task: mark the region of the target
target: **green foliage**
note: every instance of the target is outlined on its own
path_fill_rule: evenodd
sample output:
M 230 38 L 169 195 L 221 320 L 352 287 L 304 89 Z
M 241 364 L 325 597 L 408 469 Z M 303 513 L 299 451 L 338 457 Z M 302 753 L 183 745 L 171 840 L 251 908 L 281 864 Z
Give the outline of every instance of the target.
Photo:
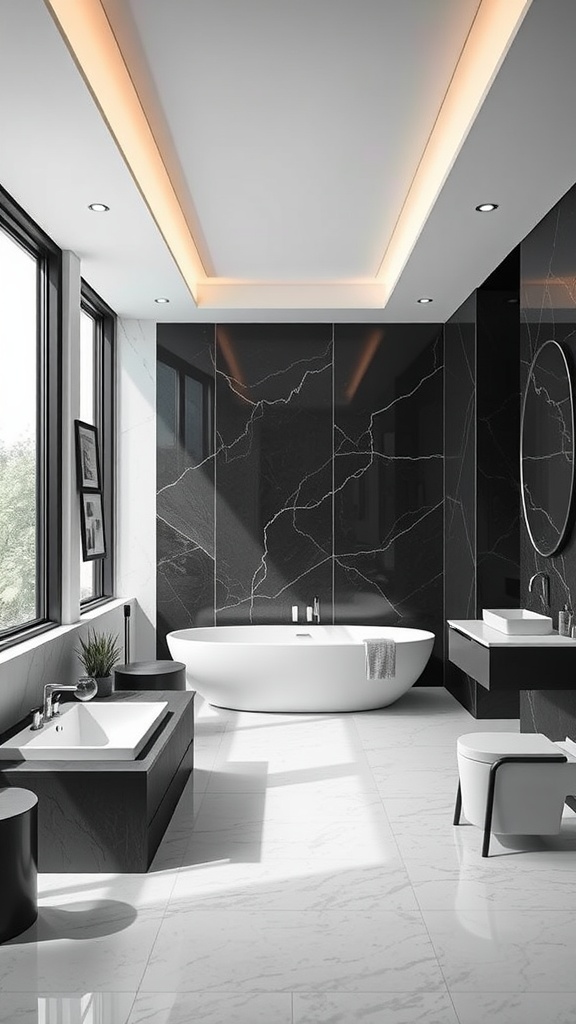
M 5 630 L 34 619 L 36 615 L 36 459 L 34 442 L 22 442 L 9 446 L 0 445 L 0 630 Z
M 110 633 L 97 633 L 93 630 L 91 636 L 89 631 L 87 640 L 79 638 L 80 648 L 75 651 L 89 675 L 96 678 L 110 675 L 112 667 L 120 660 L 121 650 L 118 644 L 118 635 Z

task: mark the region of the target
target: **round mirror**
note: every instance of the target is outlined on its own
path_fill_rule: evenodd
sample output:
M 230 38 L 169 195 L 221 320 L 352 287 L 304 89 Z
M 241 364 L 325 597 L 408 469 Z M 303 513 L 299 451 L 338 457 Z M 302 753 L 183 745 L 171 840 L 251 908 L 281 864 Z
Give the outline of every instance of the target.
M 557 342 L 551 340 L 545 342 L 538 350 L 531 364 L 522 408 L 520 462 L 522 502 L 526 526 L 533 546 L 541 555 L 548 556 L 558 551 L 565 539 L 569 523 L 574 477 L 574 415 L 571 378 L 565 353 Z

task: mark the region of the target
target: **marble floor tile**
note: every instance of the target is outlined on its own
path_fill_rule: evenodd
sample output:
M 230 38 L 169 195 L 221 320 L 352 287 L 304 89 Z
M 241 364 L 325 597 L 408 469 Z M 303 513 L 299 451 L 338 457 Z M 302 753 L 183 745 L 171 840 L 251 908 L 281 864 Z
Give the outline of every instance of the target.
M 438 991 L 431 993 L 363 994 L 335 992 L 327 993 L 294 993 L 294 1024 L 354 1024 L 358 1022 L 365 1024 L 460 1024 L 447 991 Z
M 305 725 L 318 725 L 325 730 L 331 730 L 338 723 L 348 721 L 350 716 L 346 714 L 334 714 L 328 715 L 320 713 L 308 712 L 301 713 L 297 712 L 272 713 L 230 710 L 227 714 L 229 729 L 238 732 L 249 729 L 257 729 L 272 730 L 292 725 L 300 726 Z
M 576 992 L 576 977 L 574 973 L 574 950 L 576 946 L 576 917 L 572 911 L 495 910 L 488 906 L 482 910 L 423 911 L 423 916 L 450 992 L 496 993 L 513 992 Z
M 576 994 L 572 993 L 567 994 L 551 992 L 539 993 L 534 992 L 515 994 L 489 994 L 476 992 L 472 993 L 453 993 L 452 997 L 460 1024 L 572 1024 L 576 1019 Z
M 16 993 L 2 992 L 0 996 L 0 1024 L 128 1024 L 130 1014 L 135 998 L 135 992 L 84 992 L 76 994 L 20 992 Z
M 132 992 L 137 990 L 161 924 L 164 909 L 142 910 L 126 901 L 103 898 L 72 901 L 62 898 L 60 906 L 40 904 L 38 920 L 30 929 L 0 947 L 0 992 L 77 993 L 110 991 L 112 978 L 115 992 Z
M 203 794 L 208 787 L 212 774 L 212 769 L 208 770 L 199 768 L 200 767 L 195 766 L 192 777 L 192 783 L 193 793 L 199 796 Z
M 390 859 L 381 865 L 359 867 L 349 864 L 334 864 L 325 860 L 321 863 L 301 860 L 245 863 L 221 863 L 181 868 L 171 896 L 170 909 L 177 903 L 181 909 L 250 910 L 340 910 L 370 912 L 376 910 L 418 910 L 415 898 L 401 859 L 391 851 Z
M 436 797 L 442 796 L 453 802 L 458 784 L 458 773 L 453 769 L 425 769 L 406 771 L 384 767 L 373 767 L 372 774 L 376 788 L 384 802 L 389 799 L 411 798 L 415 797 L 424 802 L 432 791 Z
M 376 741 L 374 744 L 366 743 L 365 750 L 366 759 L 371 769 L 377 768 L 388 769 L 392 771 L 410 772 L 423 770 L 433 772 L 435 778 L 438 771 L 451 771 L 457 775 L 458 769 L 457 763 L 456 748 L 453 743 L 432 747 L 418 746 L 412 747 L 400 746 L 396 747 Z
M 176 904 L 166 914 L 151 955 L 141 986 L 141 991 L 192 991 L 213 990 L 255 992 L 328 990 L 384 992 L 433 991 L 445 989 L 442 974 L 420 915 L 413 912 L 382 911 L 373 913 L 292 911 L 211 911 L 183 910 Z
M 230 724 L 234 724 L 235 720 L 235 712 L 225 709 L 217 708 L 207 702 L 200 694 L 196 693 L 195 700 L 194 714 L 195 720 L 195 731 L 201 733 L 208 733 L 225 732 Z
M 565 830 L 571 835 L 547 836 L 513 836 L 491 837 L 489 858 L 481 858 L 482 831 L 471 826 L 464 826 L 454 830 L 452 837 L 442 835 L 438 832 L 427 835 L 397 834 L 396 840 L 420 907 L 428 910 L 479 909 L 489 906 L 495 909 L 576 910 L 576 887 L 573 883 L 576 848 L 576 836 L 572 827 Z
M 360 719 L 356 716 L 355 724 L 362 743 L 367 747 L 372 747 L 379 741 L 387 741 L 390 746 L 405 746 L 409 748 L 420 746 L 445 746 L 453 744 L 455 750 L 457 738 L 461 735 L 474 732 L 519 732 L 519 720 L 475 720 L 469 716 L 465 717 L 458 715 L 440 715 L 428 718 L 420 716 L 391 719 L 373 718 Z
M 286 724 L 260 725 L 246 727 L 239 732 L 229 731 L 220 743 L 214 766 L 217 770 L 231 762 L 238 764 L 244 761 L 268 763 L 270 773 L 281 771 L 302 771 L 306 769 L 350 765 L 365 761 L 361 743 L 352 718 L 344 720 L 325 717 L 324 721 L 290 722 Z
M 191 834 L 183 863 L 188 865 L 221 861 L 244 861 L 311 860 L 321 865 L 326 862 L 337 863 L 350 862 L 359 866 L 377 865 L 386 862 L 391 857 L 390 850 L 397 851 L 391 828 L 386 819 L 371 815 L 362 821 L 270 821 L 266 820 L 240 825 L 226 824 L 216 827 L 214 819 L 205 831 L 194 829 Z
M 487 908 L 506 911 L 527 909 L 546 910 L 570 910 L 576 913 L 576 896 L 574 884 L 567 879 L 563 882 L 545 884 L 542 889 L 538 889 L 538 880 L 523 876 L 517 878 L 491 878 L 484 881 L 464 879 L 413 883 L 413 893 L 421 910 L 483 910 Z
M 176 879 L 176 873 L 150 871 L 145 874 L 66 874 L 60 873 L 54 874 L 38 873 L 38 897 L 40 905 L 45 908 L 56 908 L 65 906 L 71 910 L 77 902 L 108 900 L 113 901 L 123 901 L 139 910 L 163 910 L 171 895 Z
M 299 784 L 309 784 L 343 780 L 344 785 L 355 779 L 365 792 L 376 792 L 376 787 L 372 771 L 366 762 L 340 762 L 336 754 L 322 754 L 322 763 L 306 767 L 296 762 L 292 754 L 285 752 L 281 759 L 276 753 L 273 764 L 270 760 L 221 761 L 213 766 L 209 776 L 205 791 L 209 793 L 245 793 L 286 789 Z
M 388 707 L 371 712 L 359 712 L 354 714 L 355 719 L 362 720 L 370 717 L 374 719 L 382 719 L 410 717 L 428 717 L 442 714 L 463 715 L 470 718 L 468 714 L 455 698 L 443 687 L 420 687 L 416 686 L 407 691 L 401 698 Z
M 341 821 L 358 823 L 385 820 L 382 801 L 377 791 L 366 792 L 362 782 L 355 778 L 344 778 L 305 783 L 282 787 L 274 787 L 260 792 L 216 794 L 208 791 L 194 820 L 194 831 L 204 831 L 216 828 L 241 826 L 265 820 L 269 823 L 280 821 L 288 822 L 323 821 L 330 822 Z
M 211 772 L 214 766 L 218 756 L 219 744 L 210 740 L 203 742 L 196 740 L 194 742 L 194 769 L 207 773 Z
M 249 761 L 228 761 L 222 762 L 212 770 L 207 778 L 205 789 L 209 794 L 220 793 L 257 793 L 266 791 L 274 776 L 270 774 L 269 765 L 266 759 Z
M 136 999 L 128 1024 L 292 1024 L 292 993 L 234 993 L 215 991 L 207 992 L 140 993 Z
M 417 796 L 397 798 L 382 794 L 382 802 L 393 833 L 398 836 L 405 834 L 429 836 L 433 833 L 446 838 L 450 843 L 455 828 L 453 824 L 455 793 L 451 796 L 446 792 L 437 794 L 431 786 L 428 793 L 422 793 Z

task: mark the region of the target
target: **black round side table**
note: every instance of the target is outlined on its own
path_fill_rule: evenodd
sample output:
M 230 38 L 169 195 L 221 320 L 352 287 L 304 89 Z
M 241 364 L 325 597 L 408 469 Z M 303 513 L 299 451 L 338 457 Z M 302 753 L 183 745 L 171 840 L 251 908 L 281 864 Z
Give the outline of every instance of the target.
M 37 846 L 38 841 L 37 814 L 38 800 L 36 794 L 21 788 L 0 788 L 0 944 L 16 936 L 31 926 L 37 918 L 37 865 L 38 861 Z
M 186 675 L 184 663 L 168 660 L 159 660 L 148 662 L 136 662 L 118 666 L 115 670 L 115 687 L 116 691 L 129 690 L 186 690 Z

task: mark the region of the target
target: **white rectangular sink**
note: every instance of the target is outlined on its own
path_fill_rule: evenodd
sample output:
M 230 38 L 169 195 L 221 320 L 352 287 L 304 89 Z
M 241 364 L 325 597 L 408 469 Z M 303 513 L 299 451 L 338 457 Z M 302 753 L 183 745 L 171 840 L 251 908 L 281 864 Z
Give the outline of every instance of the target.
M 112 702 L 97 701 L 87 704 L 70 704 L 56 717 L 44 725 L 42 729 L 34 731 L 28 726 L 0 746 L 0 760 L 132 760 L 136 758 L 167 712 L 167 702 L 141 702 L 119 701 Z
M 509 635 L 547 635 L 552 633 L 552 621 L 550 617 L 523 608 L 519 609 L 483 609 L 482 616 L 485 623 L 492 628 Z

